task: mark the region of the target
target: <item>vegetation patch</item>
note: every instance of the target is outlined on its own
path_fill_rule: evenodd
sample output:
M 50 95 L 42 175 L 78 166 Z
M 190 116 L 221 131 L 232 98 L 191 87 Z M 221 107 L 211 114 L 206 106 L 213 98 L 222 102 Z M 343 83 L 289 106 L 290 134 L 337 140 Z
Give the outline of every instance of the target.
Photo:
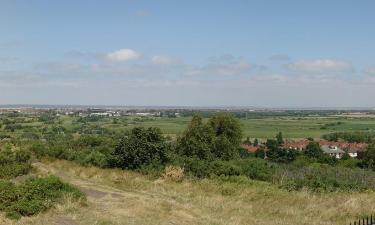
M 13 151 L 9 149 L 0 149 L 0 179 L 9 179 L 22 175 L 26 174 L 31 170 L 31 166 L 29 161 L 31 156 L 30 152 L 21 150 L 15 150 Z
M 84 200 L 85 198 L 84 194 L 74 187 L 61 181 L 58 177 L 52 176 L 44 178 L 39 178 L 31 179 L 21 184 L 17 185 L 7 181 L 0 181 L 0 210 L 6 213 L 7 217 L 14 219 L 18 219 L 22 216 L 30 216 L 35 215 L 48 209 L 58 202 L 61 201 L 64 196 L 70 196 L 76 200 Z

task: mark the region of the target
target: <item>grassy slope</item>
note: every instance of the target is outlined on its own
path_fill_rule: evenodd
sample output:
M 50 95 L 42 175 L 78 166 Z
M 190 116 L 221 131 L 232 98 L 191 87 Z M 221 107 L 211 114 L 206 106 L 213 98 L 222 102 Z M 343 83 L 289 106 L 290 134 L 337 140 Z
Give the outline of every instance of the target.
M 88 207 L 83 207 L 73 204 L 68 200 L 66 204 L 46 213 L 30 218 L 24 218 L 17 222 L 10 222 L 0 216 L 0 224 L 68 224 L 126 224 L 215 224 L 219 225 L 264 224 L 272 224 L 287 225 L 301 224 L 342 225 L 362 214 L 375 212 L 375 193 L 343 193 L 315 194 L 307 192 L 287 192 L 266 183 L 249 181 L 245 184 L 238 184 L 209 180 L 192 181 L 187 179 L 181 183 L 172 183 L 161 180 L 153 180 L 134 172 L 83 167 L 73 163 L 64 161 L 36 163 L 39 173 L 50 173 L 55 174 L 76 185 L 88 194 Z

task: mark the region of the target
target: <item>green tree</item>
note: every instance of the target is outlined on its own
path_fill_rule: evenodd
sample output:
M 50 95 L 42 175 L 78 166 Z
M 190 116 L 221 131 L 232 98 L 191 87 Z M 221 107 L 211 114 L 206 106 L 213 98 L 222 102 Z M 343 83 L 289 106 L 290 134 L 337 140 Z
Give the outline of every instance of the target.
M 236 118 L 229 114 L 223 114 L 221 113 L 214 116 L 206 123 L 203 122 L 202 117 L 195 115 L 182 136 L 177 139 L 177 152 L 185 156 L 191 157 L 195 157 L 202 160 L 209 160 L 217 158 L 227 160 L 235 158 L 239 156 L 239 145 L 241 142 L 242 133 L 240 125 Z
M 215 142 L 213 151 L 216 157 L 222 159 L 227 160 L 235 158 L 239 156 L 238 148 L 241 142 L 242 132 L 240 124 L 236 118 L 230 114 L 224 113 L 220 113 L 215 115 L 209 120 L 209 124 L 214 131 L 215 135 Z
M 211 150 L 214 143 L 214 133 L 213 129 L 206 124 L 204 124 L 201 116 L 194 115 L 188 127 L 184 132 L 182 136 L 178 138 L 177 143 L 177 152 L 182 155 L 192 157 L 196 157 L 199 159 L 204 160 L 213 159 L 213 154 Z
M 318 142 L 310 142 L 306 147 L 304 154 L 310 158 L 318 159 L 322 157 L 324 153 L 323 152 Z
M 253 146 L 257 147 L 259 144 L 259 142 L 257 138 L 256 138 L 253 143 Z
M 243 141 L 243 144 L 250 145 L 252 144 L 250 140 L 249 136 L 247 136 L 245 141 Z
M 284 142 L 282 132 L 279 132 L 276 136 L 276 140 L 278 145 L 280 146 L 284 144 Z
M 364 152 L 362 162 L 362 166 L 365 167 L 374 169 L 375 167 L 375 142 L 373 142 L 373 143 L 369 145 L 366 152 Z
M 116 147 L 113 153 L 112 152 L 113 159 L 111 163 L 115 167 L 131 169 L 136 169 L 148 164 L 157 163 L 163 164 L 167 161 L 168 145 L 165 140 L 159 128 L 150 128 L 136 127 L 131 130 L 130 133 L 124 136 Z
M 266 155 L 265 151 L 263 146 L 259 147 L 255 152 L 255 157 L 264 159 Z

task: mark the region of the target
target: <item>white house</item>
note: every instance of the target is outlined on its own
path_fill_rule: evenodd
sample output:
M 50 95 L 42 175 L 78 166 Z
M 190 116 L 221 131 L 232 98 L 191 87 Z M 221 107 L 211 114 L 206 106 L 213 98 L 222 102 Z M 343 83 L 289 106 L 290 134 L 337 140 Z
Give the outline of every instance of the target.
M 336 146 L 327 145 L 323 145 L 322 148 L 323 152 L 330 155 L 331 156 L 336 158 L 339 159 L 345 154 L 345 151 L 344 151 Z

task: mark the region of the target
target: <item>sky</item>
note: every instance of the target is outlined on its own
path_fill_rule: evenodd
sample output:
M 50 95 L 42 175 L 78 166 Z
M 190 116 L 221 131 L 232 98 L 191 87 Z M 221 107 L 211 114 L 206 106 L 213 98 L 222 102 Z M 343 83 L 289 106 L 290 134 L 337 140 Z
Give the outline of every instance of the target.
M 61 1 L 39 0 L 0 0 L 0 104 L 130 105 L 135 106 L 241 106 L 268 107 L 375 107 L 375 0 L 282 0 L 147 0 L 67 0 Z

